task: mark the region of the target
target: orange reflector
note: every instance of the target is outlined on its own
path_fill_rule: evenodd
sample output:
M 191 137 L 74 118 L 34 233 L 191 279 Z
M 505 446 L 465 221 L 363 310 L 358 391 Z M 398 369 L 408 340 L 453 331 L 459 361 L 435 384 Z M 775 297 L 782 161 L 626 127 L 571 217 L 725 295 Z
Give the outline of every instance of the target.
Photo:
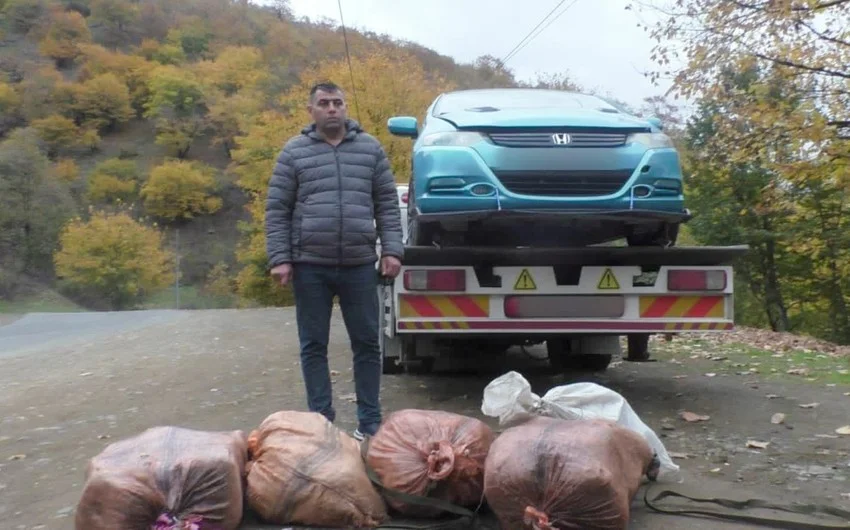
M 620 295 L 529 295 L 525 296 L 506 296 L 504 303 L 505 315 L 509 318 L 619 318 L 623 316 L 625 311 L 625 298 Z

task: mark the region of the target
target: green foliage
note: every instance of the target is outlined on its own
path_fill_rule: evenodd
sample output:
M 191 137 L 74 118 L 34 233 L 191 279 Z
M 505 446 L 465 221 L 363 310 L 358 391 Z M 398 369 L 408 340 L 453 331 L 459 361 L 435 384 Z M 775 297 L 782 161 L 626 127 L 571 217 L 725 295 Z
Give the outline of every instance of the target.
M 173 66 L 159 66 L 151 72 L 148 84 L 149 98 L 145 105 L 145 117 L 154 119 L 157 125 L 157 143 L 171 148 L 178 158 L 184 158 L 187 154 L 197 136 L 203 131 L 204 123 L 205 102 L 202 85 L 190 73 Z
M 26 271 L 31 274 L 48 272 L 51 268 L 50 257 L 57 241 L 57 234 L 62 224 L 72 213 L 71 199 L 67 189 L 59 182 L 48 178 L 48 160 L 38 148 L 38 139 L 33 129 L 16 129 L 0 145 L 0 266 L 12 272 Z
M 141 192 L 145 208 L 151 215 L 168 221 L 187 220 L 199 215 L 212 214 L 219 210 L 223 204 L 220 198 L 213 195 L 216 190 L 216 186 L 214 169 L 200 163 L 181 160 L 169 160 L 153 169 Z
M 11 30 L 21 33 L 26 33 L 31 29 L 38 24 L 42 17 L 46 15 L 48 4 L 47 0 L 6 0 L 2 12 Z
M 56 270 L 70 290 L 87 297 L 93 296 L 108 302 L 111 309 L 118 310 L 130 308 L 145 296 L 167 287 L 173 280 L 172 253 L 165 249 L 162 235 L 156 228 L 143 225 L 125 213 L 110 213 L 94 212 L 89 220 L 75 218 L 63 228 L 60 238 L 60 245 L 55 255 Z

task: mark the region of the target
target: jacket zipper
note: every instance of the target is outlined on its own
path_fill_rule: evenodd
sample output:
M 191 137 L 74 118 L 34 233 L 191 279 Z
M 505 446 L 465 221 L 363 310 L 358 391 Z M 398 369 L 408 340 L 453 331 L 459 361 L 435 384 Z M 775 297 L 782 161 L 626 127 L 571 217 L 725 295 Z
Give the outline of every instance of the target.
M 339 157 L 338 146 L 334 146 L 334 154 L 336 163 L 338 182 L 339 228 L 338 262 L 338 266 L 342 266 L 343 262 L 343 214 L 342 191 L 342 182 L 341 167 Z

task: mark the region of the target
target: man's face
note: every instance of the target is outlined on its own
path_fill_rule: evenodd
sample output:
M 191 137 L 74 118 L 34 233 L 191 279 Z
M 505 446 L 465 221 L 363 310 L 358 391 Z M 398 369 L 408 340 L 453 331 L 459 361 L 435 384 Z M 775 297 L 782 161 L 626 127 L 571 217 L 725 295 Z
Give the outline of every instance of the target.
M 342 127 L 346 118 L 346 106 L 344 96 L 340 91 L 326 92 L 320 89 L 314 95 L 308 109 L 319 130 L 326 131 L 335 131 Z

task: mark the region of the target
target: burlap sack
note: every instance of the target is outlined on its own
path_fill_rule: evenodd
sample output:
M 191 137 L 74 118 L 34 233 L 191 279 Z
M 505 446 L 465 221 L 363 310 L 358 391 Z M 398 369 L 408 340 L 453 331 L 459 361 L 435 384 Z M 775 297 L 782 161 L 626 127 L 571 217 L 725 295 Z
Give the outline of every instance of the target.
M 249 505 L 264 521 L 275 524 L 315 526 L 329 528 L 359 528 L 376 527 L 387 518 L 386 508 L 381 497 L 368 478 L 357 441 L 337 428 L 320 414 L 294 411 L 280 411 L 269 416 L 248 437 L 250 460 L 248 465 L 246 498 Z
M 494 438 L 492 430 L 480 420 L 462 415 L 441 411 L 407 409 L 390 414 L 370 442 L 367 458 L 368 465 L 373 469 L 383 485 L 389 488 L 414 495 L 440 499 L 461 506 L 474 508 L 481 502 L 483 494 L 484 462 Z M 395 499 L 386 498 L 388 504 L 399 512 L 407 515 L 424 517 L 440 515 L 440 510 L 432 507 L 408 505 Z
M 201 528 L 214 528 L 222 530 L 235 530 L 241 522 L 243 511 L 243 482 L 247 453 L 246 441 L 243 432 L 208 432 L 175 427 L 154 427 L 137 436 L 113 443 L 92 459 L 87 468 L 85 486 L 75 514 L 75 529 L 80 530 L 149 530 L 153 528 L 182 528 L 193 521 Z
M 556 529 L 609 530 L 626 530 L 630 517 L 630 504 L 640 486 L 643 474 L 657 474 L 658 462 L 645 439 L 633 431 L 608 420 L 567 420 L 539 417 L 504 431 L 492 445 L 486 463 L 484 488 L 488 504 L 497 515 L 503 528 L 545 530 Z

